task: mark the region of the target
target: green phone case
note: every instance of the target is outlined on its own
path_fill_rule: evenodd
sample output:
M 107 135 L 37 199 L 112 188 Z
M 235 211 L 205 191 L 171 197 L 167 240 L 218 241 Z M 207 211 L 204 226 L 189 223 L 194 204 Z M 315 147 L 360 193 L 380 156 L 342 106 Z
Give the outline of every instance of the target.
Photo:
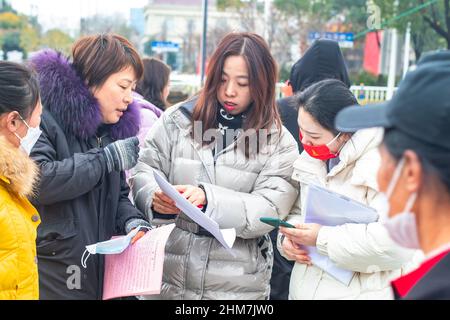
M 291 224 L 287 223 L 287 222 L 277 218 L 267 217 L 264 217 L 260 218 L 261 223 L 262 222 L 268 224 L 277 228 L 280 226 L 286 227 L 289 228 L 294 228 L 296 227 Z

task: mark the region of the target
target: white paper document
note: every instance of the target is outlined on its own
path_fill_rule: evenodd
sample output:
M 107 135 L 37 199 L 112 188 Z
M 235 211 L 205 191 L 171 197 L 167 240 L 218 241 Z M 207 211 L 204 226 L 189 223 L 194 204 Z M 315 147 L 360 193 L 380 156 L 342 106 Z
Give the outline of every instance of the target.
M 309 188 L 304 209 L 305 211 L 305 223 L 317 223 L 324 226 L 336 226 L 349 223 L 364 224 L 375 222 L 378 220 L 378 215 L 376 210 L 342 195 L 316 185 L 309 185 Z M 348 286 L 353 276 L 353 271 L 348 270 L 337 267 L 329 258 L 318 253 L 316 247 L 307 247 L 312 263 L 326 272 L 341 282 Z
M 232 248 L 236 238 L 236 232 L 234 228 L 228 229 L 220 229 L 218 223 L 209 217 L 199 209 L 193 205 L 188 201 L 169 183 L 157 172 L 153 170 L 155 179 L 162 191 L 174 201 L 177 208 L 184 212 L 189 218 L 212 234 L 225 248 L 230 249 Z

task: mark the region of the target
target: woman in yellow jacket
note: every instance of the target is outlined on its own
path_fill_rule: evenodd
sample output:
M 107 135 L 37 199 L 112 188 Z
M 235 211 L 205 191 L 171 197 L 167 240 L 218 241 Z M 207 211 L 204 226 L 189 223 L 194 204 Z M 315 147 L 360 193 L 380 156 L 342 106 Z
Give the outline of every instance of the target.
M 40 136 L 39 124 L 42 107 L 40 102 L 38 82 L 36 77 L 27 67 L 13 63 L 0 61 L 0 300 L 11 299 L 29 300 L 28 299 L 39 299 L 37 262 L 35 241 L 36 237 L 36 229 L 40 222 L 40 218 L 37 211 L 26 198 L 33 194 L 33 187 L 38 171 L 34 163 L 28 156 L 34 144 Z

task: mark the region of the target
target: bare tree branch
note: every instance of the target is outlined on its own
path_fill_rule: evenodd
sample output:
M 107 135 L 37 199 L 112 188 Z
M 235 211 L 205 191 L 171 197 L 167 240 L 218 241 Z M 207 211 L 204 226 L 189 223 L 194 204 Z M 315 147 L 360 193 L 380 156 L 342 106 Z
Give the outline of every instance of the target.
M 433 24 L 434 22 L 437 26 L 438 24 L 438 20 L 439 22 L 437 15 L 436 9 L 433 3 L 432 5 L 428 7 L 429 11 L 431 11 L 431 13 L 433 20 L 432 18 Z M 420 0 L 420 2 L 423 6 L 424 4 L 424 0 Z M 429 17 L 427 18 L 431 20 L 431 18 Z M 425 17 L 425 14 L 424 15 Z
M 432 4 L 430 7 L 430 9 L 431 9 L 434 22 L 437 23 L 439 21 L 436 10 L 435 5 L 436 4 Z
M 428 16 L 424 15 L 423 17 L 426 22 L 440 35 L 446 39 L 448 40 L 449 38 L 449 34 L 438 24 L 434 21 Z

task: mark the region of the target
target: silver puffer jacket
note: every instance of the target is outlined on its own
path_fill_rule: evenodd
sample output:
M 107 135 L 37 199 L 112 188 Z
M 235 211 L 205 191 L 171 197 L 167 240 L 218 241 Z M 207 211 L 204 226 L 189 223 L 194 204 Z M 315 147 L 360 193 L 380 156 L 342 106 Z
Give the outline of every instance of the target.
M 218 223 L 221 229 L 235 228 L 237 236 L 231 255 L 216 239 L 198 233 L 198 225 L 181 212 L 177 220 L 177 226 L 171 234 L 165 248 L 165 255 L 162 290 L 159 299 L 267 299 L 270 291 L 269 283 L 273 258 L 273 250 L 267 233 L 273 228 L 260 222 L 259 218 L 263 216 L 285 218 L 292 207 L 298 193 L 291 179 L 293 163 L 298 156 L 298 150 L 294 138 L 284 127 L 281 133 L 274 126 L 269 132 L 269 139 L 259 153 L 247 159 L 241 149 L 230 146 L 214 156 L 211 148 L 203 147 L 195 142 L 190 135 L 192 129 L 191 116 L 195 101 L 189 101 L 169 109 L 157 122 L 147 136 L 138 163 L 133 172 L 130 180 L 136 205 L 153 220 L 153 214 L 151 209 L 153 195 L 157 188 L 152 172 L 153 168 L 174 185 L 202 185 L 206 192 L 208 204 L 205 213 Z

